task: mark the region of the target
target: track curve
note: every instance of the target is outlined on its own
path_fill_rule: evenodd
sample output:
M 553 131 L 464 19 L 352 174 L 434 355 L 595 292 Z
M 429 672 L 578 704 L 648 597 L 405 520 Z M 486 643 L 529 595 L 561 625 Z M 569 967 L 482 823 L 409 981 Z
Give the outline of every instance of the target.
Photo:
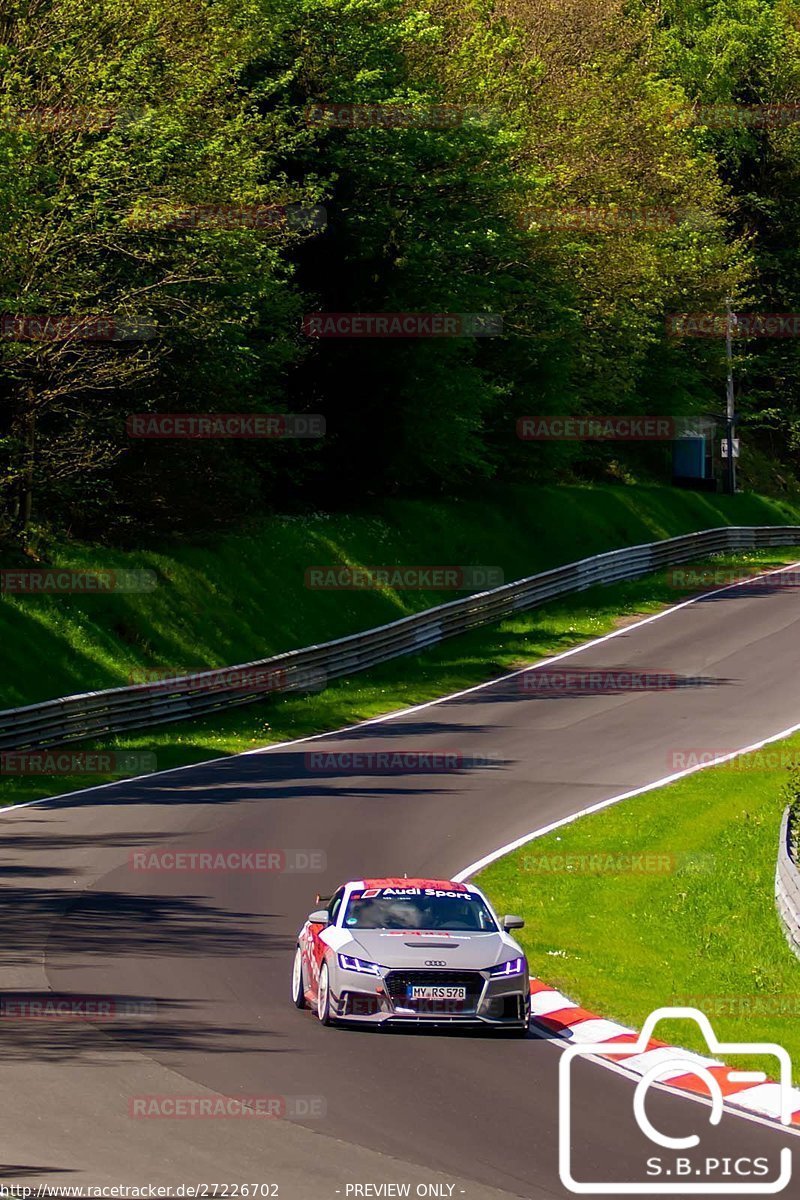
M 521 687 L 517 676 L 353 730 L 10 811 L 1 825 L 4 888 L 0 953 L 5 993 L 53 991 L 154 999 L 154 1014 L 119 1025 L 1 1023 L 7 1087 L 15 1092 L 14 1110 L 6 1115 L 6 1179 L 74 1183 L 275 1181 L 287 1200 L 345 1195 L 347 1184 L 392 1181 L 453 1186 L 452 1196 L 567 1196 L 558 1176 L 557 1050 L 544 1040 L 508 1041 L 487 1037 L 325 1030 L 287 999 L 294 936 L 319 891 L 363 874 L 451 876 L 481 855 L 546 823 L 667 775 L 669 750 L 681 746 L 737 747 L 774 733 L 800 717 L 800 607 L 796 588 L 767 583 L 757 592 L 735 588 L 694 602 L 576 651 L 565 666 L 674 673 L 680 685 L 666 690 L 550 696 Z M 609 1071 L 585 1062 L 576 1076 L 583 1142 L 580 1161 L 609 1177 L 636 1178 L 647 1149 L 630 1123 L 632 1085 Z M 326 1116 L 275 1122 L 130 1119 L 131 1096 L 212 1093 L 322 1097 Z M 325 852 L 324 874 L 233 872 L 195 874 L 133 870 L 129 856 L 138 849 L 251 850 L 277 847 Z M 305 754 L 323 749 L 335 753 L 388 750 L 449 751 L 481 758 L 487 764 L 440 774 L 314 773 Z M 708 1142 L 710 1154 L 771 1154 L 794 1138 L 737 1118 L 726 1119 Z M 647 1108 L 665 1126 L 697 1124 L 697 1104 L 660 1092 Z

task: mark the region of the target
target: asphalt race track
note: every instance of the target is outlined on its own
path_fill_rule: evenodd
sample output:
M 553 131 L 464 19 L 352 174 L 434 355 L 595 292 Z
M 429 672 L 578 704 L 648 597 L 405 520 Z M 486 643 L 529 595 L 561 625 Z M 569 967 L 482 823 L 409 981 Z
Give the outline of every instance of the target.
M 566 1197 L 558 1172 L 558 1046 L 536 1036 L 522 1042 L 487 1036 L 324 1029 L 288 1001 L 295 934 L 320 892 L 362 875 L 452 875 L 486 853 L 548 822 L 672 773 L 670 752 L 682 748 L 736 749 L 800 721 L 800 595 L 777 584 L 714 595 L 578 652 L 562 666 L 676 674 L 674 688 L 549 696 L 512 678 L 382 723 L 16 810 L 2 818 L 1 1000 L 50 992 L 154 1002 L 149 1011 L 110 1021 L 0 1021 L 4 1103 L 2 1184 L 46 1181 L 50 1185 L 275 1183 L 283 1200 L 357 1195 L 351 1185 L 437 1184 L 445 1197 Z M 632 1125 L 630 1080 L 585 1061 L 575 1071 L 576 1173 L 588 1179 L 638 1180 L 652 1147 Z M 707 1134 L 705 1106 L 662 1091 L 650 1094 L 647 1113 L 670 1133 L 701 1132 L 708 1154 L 776 1158 L 781 1145 L 800 1146 L 792 1135 L 732 1115 Z M 323 873 L 228 871 L 199 873 L 133 870 L 134 851 L 256 850 L 268 848 L 324 852 Z M 287 1096 L 292 1119 L 141 1118 L 129 1115 L 134 1098 L 149 1096 Z M 314 772 L 306 754 L 386 750 L 453 751 L 486 763 L 439 774 Z M 548 979 L 548 959 L 531 967 Z

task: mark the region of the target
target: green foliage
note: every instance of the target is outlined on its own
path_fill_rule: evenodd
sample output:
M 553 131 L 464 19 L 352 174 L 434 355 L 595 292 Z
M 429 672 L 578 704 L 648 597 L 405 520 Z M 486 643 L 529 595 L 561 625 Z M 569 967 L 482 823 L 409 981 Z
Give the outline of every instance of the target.
M 719 408 L 725 366 L 720 341 L 684 343 L 664 333 L 667 312 L 720 310 L 725 300 L 790 312 L 800 295 L 797 245 L 799 124 L 772 129 L 718 129 L 680 119 L 689 109 L 720 103 L 787 103 L 800 96 L 800 22 L 791 1 L 753 0 L 524 0 L 235 0 L 12 0 L 0 16 L 0 312 L 140 323 L 152 336 L 100 341 L 79 328 L 50 340 L 0 336 L 0 532 L 46 521 L 93 534 L 210 526 L 264 510 L 398 492 L 465 489 L 491 478 L 545 481 L 580 475 L 664 472 L 666 454 L 578 444 L 523 444 L 513 434 L 517 417 L 529 413 L 698 413 Z M 125 417 L 136 411 L 324 412 L 329 436 L 308 443 L 138 442 L 126 436 Z M 794 343 L 737 349 L 747 392 L 741 404 L 758 450 L 799 464 L 800 375 Z M 492 312 L 503 320 L 503 336 L 417 339 L 310 339 L 301 332 L 304 312 Z M 402 123 L 337 127 L 309 119 L 309 105 L 352 104 L 406 114 Z M 248 211 L 324 205 L 327 226 L 248 225 Z M 174 213 L 220 204 L 244 210 L 241 222 L 175 226 Z M 617 214 L 610 226 L 554 228 L 542 212 Z M 451 122 L 430 121 L 436 109 L 452 114 Z M 673 214 L 654 225 L 646 213 Z
M 789 808 L 789 833 L 793 856 L 796 862 L 800 843 L 800 769 L 795 767 L 791 769 L 789 778 L 784 784 L 781 790 L 781 796 L 783 803 Z
M 796 233 L 800 206 L 800 13 L 795 0 L 670 0 L 658 6 L 659 20 L 654 41 L 655 64 L 682 99 L 684 113 L 695 113 L 690 131 L 695 144 L 716 161 L 718 177 L 725 183 L 732 231 L 747 243 L 753 267 L 749 286 L 738 292 L 741 311 L 795 313 L 800 305 L 800 255 Z M 736 371 L 745 437 L 764 453 L 782 460 L 796 474 L 800 461 L 796 429 L 800 415 L 800 367 L 796 339 L 784 341 L 758 340 L 736 346 Z M 772 110 L 773 117 L 761 123 L 719 121 L 721 111 L 756 114 L 759 105 Z
M 723 524 L 800 523 L 799 507 L 753 495 L 713 496 L 659 487 L 504 487 L 494 484 L 465 501 L 390 500 L 361 515 L 323 513 L 250 522 L 246 530 L 193 543 L 127 551 L 39 536 L 34 549 L 52 565 L 77 570 L 149 570 L 157 573 L 158 587 L 141 594 L 0 596 L 0 709 L 139 681 L 249 661 L 380 625 L 455 597 L 453 592 L 383 590 L 319 591 L 304 586 L 307 566 L 345 563 L 351 565 L 466 563 L 500 566 L 507 581 L 594 553 Z M 208 717 L 99 741 L 105 749 L 122 748 L 155 753 L 160 770 L 335 728 L 458 691 L 610 631 L 620 619 L 653 611 L 676 600 L 674 583 L 665 572 L 636 581 L 595 588 L 472 632 L 367 672 L 331 682 L 323 691 L 306 696 L 284 694 Z M 101 782 L 98 778 L 7 776 L 0 778 L 0 806 Z M 719 561 L 765 570 L 798 556 L 785 548 Z

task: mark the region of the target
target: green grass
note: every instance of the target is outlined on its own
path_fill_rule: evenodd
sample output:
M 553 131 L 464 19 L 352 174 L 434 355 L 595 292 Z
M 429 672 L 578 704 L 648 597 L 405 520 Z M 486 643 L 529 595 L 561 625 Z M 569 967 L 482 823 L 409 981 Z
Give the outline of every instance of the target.
M 458 563 L 500 566 L 508 580 L 611 548 L 723 524 L 800 523 L 800 508 L 750 494 L 727 498 L 654 487 L 501 488 L 471 502 L 392 502 L 370 515 L 275 520 L 207 546 L 177 546 L 167 551 L 126 553 L 76 544 L 55 548 L 48 558 L 55 565 L 82 569 L 147 568 L 158 572 L 160 587 L 142 595 L 0 597 L 0 709 L 65 694 L 125 684 L 134 670 L 155 667 L 184 671 L 234 664 L 350 633 L 453 598 L 454 592 L 319 592 L 305 589 L 306 567 L 341 562 L 366 565 Z M 331 685 L 322 693 L 305 697 L 277 697 L 218 716 L 161 727 L 148 732 L 103 741 L 102 747 L 156 753 L 158 768 L 164 769 L 330 729 L 447 694 L 610 630 L 619 618 L 676 601 L 676 592 L 662 578 L 594 590 L 445 643 L 420 656 L 397 661 Z M 106 781 L 110 776 L 0 777 L 0 806 Z M 776 552 L 752 557 L 752 562 L 790 562 L 791 552 Z
M 47 561 L 72 568 L 151 568 L 161 582 L 155 593 L 132 596 L 0 598 L 0 708 L 79 691 L 125 684 L 135 668 L 197 669 L 236 663 L 355 631 L 452 598 L 452 593 L 314 592 L 303 587 L 305 567 L 340 562 L 366 565 L 456 563 L 499 565 L 508 580 L 604 550 L 723 524 L 800 523 L 800 509 L 750 494 L 729 499 L 653 487 L 506 489 L 470 502 L 396 502 L 370 515 L 275 520 L 212 545 L 126 553 L 82 545 L 55 547 Z M 800 965 L 787 948 L 774 911 L 772 888 L 781 806 L 781 772 L 715 770 L 585 819 L 490 867 L 481 879 L 503 911 L 521 911 L 530 922 L 523 938 L 535 971 L 593 1010 L 636 1026 L 655 1007 L 689 997 L 800 997 Z M 608 588 L 597 588 L 331 685 L 321 694 L 273 698 L 205 720 L 181 723 L 103 742 L 103 747 L 155 753 L 160 770 L 331 729 L 453 692 L 605 633 L 632 614 L 653 612 L 679 598 L 664 574 Z M 713 870 L 703 858 L 665 875 L 534 874 L 521 868 L 525 855 L 606 850 L 707 855 L 713 846 Z M 727 1039 L 780 1040 L 800 1061 L 800 1022 L 791 1017 L 713 1015 L 718 1033 Z M 106 781 L 100 776 L 0 778 L 0 806 Z M 787 548 L 728 560 L 770 567 L 798 556 Z M 702 1050 L 691 1029 L 661 1027 L 658 1035 Z
M 393 591 L 318 592 L 307 589 L 303 577 L 308 566 L 331 564 L 475 564 L 500 566 L 507 581 L 604 550 L 723 524 L 800 523 L 800 506 L 747 494 L 727 498 L 656 487 L 499 488 L 470 501 L 400 501 L 382 504 L 374 513 L 263 521 L 241 535 L 216 538 L 213 544 L 127 552 L 74 543 L 54 546 L 47 559 L 54 565 L 79 569 L 149 569 L 156 572 L 159 585 L 153 593 L 126 595 L 0 597 L 0 709 L 82 691 L 124 685 L 138 667 L 161 667 L 188 671 L 244 662 L 371 627 L 456 597 L 460 593 Z
M 484 681 L 515 668 L 566 649 L 612 630 L 621 620 L 653 612 L 683 597 L 663 573 L 640 580 L 594 589 L 443 643 L 421 655 L 397 660 L 347 679 L 333 681 L 325 691 L 307 696 L 279 696 L 206 719 L 178 723 L 103 741 L 102 748 L 155 754 L 157 768 L 162 770 L 337 728 L 439 697 Z M 111 780 L 112 775 L 73 776 L 0 777 L 0 807 Z M 753 572 L 798 559 L 800 552 L 787 548 L 727 559 L 721 556 L 716 562 L 749 563 Z
M 800 762 L 800 735 L 781 743 L 592 814 L 531 843 L 488 868 L 479 879 L 501 911 L 521 913 L 528 923 L 521 936 L 534 973 L 591 1011 L 639 1029 L 648 1013 L 665 1004 L 687 1004 L 705 1011 L 721 1041 L 774 1041 L 788 1049 L 796 1068 L 800 1061 L 800 963 L 788 947 L 776 911 L 773 894 L 781 816 L 786 803 L 787 762 Z M 585 862 L 587 855 L 666 855 L 661 872 L 597 870 Z M 702 1052 L 705 1048 L 695 1025 L 671 1020 L 656 1027 L 657 1038 Z M 557 856 L 572 856 L 570 869 Z

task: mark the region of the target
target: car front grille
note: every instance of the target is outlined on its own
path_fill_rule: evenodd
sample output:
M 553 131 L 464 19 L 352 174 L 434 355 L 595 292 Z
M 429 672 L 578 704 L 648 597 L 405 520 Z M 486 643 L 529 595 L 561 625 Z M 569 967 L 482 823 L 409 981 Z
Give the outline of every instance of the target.
M 441 1015 L 454 1016 L 475 1014 L 484 984 L 484 978 L 476 971 L 416 970 L 396 970 L 388 973 L 385 979 L 385 985 L 394 1005 L 411 1010 L 422 1015 Z M 464 1000 L 411 999 L 407 994 L 407 989 L 413 985 L 453 986 L 466 987 L 466 996 Z

